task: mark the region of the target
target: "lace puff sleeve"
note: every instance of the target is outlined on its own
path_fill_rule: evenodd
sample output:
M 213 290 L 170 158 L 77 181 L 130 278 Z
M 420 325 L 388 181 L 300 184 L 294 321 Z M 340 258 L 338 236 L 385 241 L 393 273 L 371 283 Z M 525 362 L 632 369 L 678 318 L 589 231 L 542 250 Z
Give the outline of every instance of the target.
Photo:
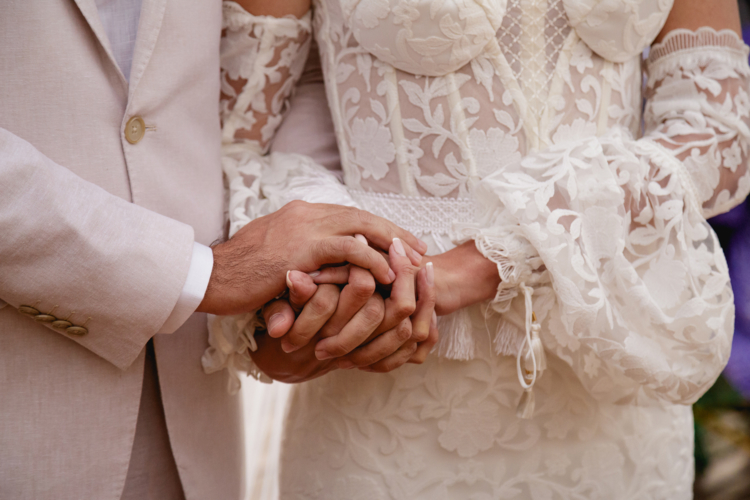
M 493 305 L 500 312 L 518 291 L 534 289 L 533 307 L 542 328 L 536 327 L 544 348 L 569 364 L 593 397 L 617 404 L 646 404 L 655 400 L 690 405 L 711 386 L 728 359 L 733 331 L 734 307 L 726 262 L 717 239 L 705 218 L 730 209 L 741 202 L 750 190 L 750 174 L 747 169 L 750 128 L 748 49 L 734 33 L 703 28 L 697 32 L 679 30 L 670 33 L 662 44 L 654 46 L 646 66 L 648 74 L 645 136 L 637 140 L 622 128 L 613 128 L 601 137 L 569 137 L 484 180 L 478 191 L 486 210 L 482 225 L 463 229 L 463 235 L 474 239 L 479 250 L 497 265 L 503 280 Z M 519 377 L 526 388 L 543 370 L 543 358 L 529 364 L 533 346 L 530 338 L 519 354 Z
M 224 2 L 224 28 L 221 47 L 221 71 L 222 165 L 228 189 L 228 212 L 230 237 L 252 220 L 274 212 L 292 200 L 302 200 L 313 203 L 322 202 L 353 206 L 351 197 L 335 175 L 306 156 L 280 153 L 267 154 L 274 135 L 282 121 L 297 83 L 303 75 L 311 41 L 311 14 L 299 19 L 290 17 L 280 18 L 251 15 L 234 2 Z M 253 313 L 225 317 L 209 316 L 209 346 L 202 358 L 203 369 L 209 374 L 226 368 L 229 373 L 229 392 L 239 391 L 240 381 L 237 372 L 242 371 L 265 383 L 271 381 L 253 362 L 249 352 L 258 349 L 254 337 L 256 330 L 265 328 L 260 314 Z M 313 69 L 319 72 L 319 67 L 312 65 Z

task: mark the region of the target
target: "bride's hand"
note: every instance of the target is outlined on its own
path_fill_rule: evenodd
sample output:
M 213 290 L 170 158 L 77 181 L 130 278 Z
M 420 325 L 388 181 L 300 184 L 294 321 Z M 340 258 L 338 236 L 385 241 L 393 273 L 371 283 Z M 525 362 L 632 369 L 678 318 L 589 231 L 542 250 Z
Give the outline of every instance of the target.
M 337 351 L 339 356 L 347 353 L 361 344 L 375 329 L 383 319 L 382 314 L 372 303 L 372 298 L 376 293 L 376 281 L 369 271 L 353 265 L 326 268 L 308 275 L 294 271 L 288 273 L 287 284 L 292 294 L 298 286 L 304 290 L 312 276 L 317 284 L 334 284 L 343 286 L 333 313 L 322 325 L 313 325 L 306 321 L 295 323 L 293 315 L 287 310 L 286 315 L 269 314 L 277 308 L 283 309 L 283 304 L 277 304 L 272 308 L 266 308 L 266 315 L 269 332 L 272 337 L 282 337 L 282 347 L 285 352 L 293 352 L 307 345 L 311 338 L 319 332 L 321 338 L 337 337 Z M 422 256 L 403 242 L 401 246 L 408 258 L 399 260 L 398 265 L 390 264 L 399 283 L 409 283 L 418 270 L 415 266 L 420 264 Z M 390 326 L 393 327 L 408 316 L 400 312 L 414 305 L 414 291 L 400 285 L 400 291 L 391 298 L 388 309 L 396 312 L 397 321 Z M 352 321 L 357 315 L 364 315 L 374 321 L 378 315 L 377 323 L 358 321 Z M 300 301 L 296 307 L 298 311 L 306 308 L 307 298 L 297 295 Z M 368 244 L 367 240 L 361 234 L 354 237 L 363 243 Z M 317 348 L 322 354 L 325 344 Z M 320 304 L 315 309 L 323 309 Z
M 339 361 L 339 368 L 352 368 L 356 367 L 376 372 L 388 372 L 407 362 L 422 363 L 438 340 L 438 336 L 434 306 L 435 298 L 434 275 L 431 264 L 421 270 L 413 264 L 421 261 L 421 257 L 414 253 L 399 239 L 394 239 L 387 257 L 397 276 L 392 286 L 383 288 L 386 313 L 383 322 L 364 342 L 357 341 L 362 344 Z M 345 267 L 324 269 L 315 278 L 316 283 L 344 283 L 348 278 L 349 269 Z M 337 350 L 330 345 L 338 343 L 339 337 L 319 342 L 318 350 Z M 394 353 L 392 345 L 401 345 Z M 337 355 L 346 354 L 338 350 Z M 408 259 L 414 254 L 417 258 Z

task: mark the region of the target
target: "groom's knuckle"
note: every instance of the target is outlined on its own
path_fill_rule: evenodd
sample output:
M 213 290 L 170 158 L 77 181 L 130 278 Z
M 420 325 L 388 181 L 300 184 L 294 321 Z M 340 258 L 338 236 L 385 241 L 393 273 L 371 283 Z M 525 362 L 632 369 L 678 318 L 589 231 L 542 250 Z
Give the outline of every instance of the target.
M 330 208 L 330 212 L 326 215 L 326 222 L 336 229 L 341 230 L 351 229 L 356 226 L 357 217 L 356 216 L 357 209 L 349 207 L 344 207 L 336 206 Z
M 408 319 L 401 322 L 396 328 L 396 337 L 400 343 L 403 343 L 410 339 L 412 335 L 412 327 L 411 323 Z
M 317 317 L 325 316 L 329 310 L 329 306 L 327 302 L 321 298 L 313 298 L 310 302 L 308 306 L 311 314 Z
M 357 210 L 355 214 L 358 223 L 360 227 L 367 228 L 371 227 L 375 222 L 375 216 L 369 212 L 364 210 Z
M 310 312 L 316 316 L 326 316 L 332 314 L 335 310 L 337 303 L 337 297 L 333 290 L 334 286 L 329 286 L 321 285 L 316 293 L 310 301 L 308 305 L 310 308 Z
M 286 205 L 286 209 L 289 215 L 292 220 L 297 220 L 301 217 L 308 213 L 310 208 L 308 203 L 300 200 L 293 200 Z
M 351 288 L 351 292 L 356 299 L 363 300 L 369 299 L 374 293 L 376 289 L 375 281 L 370 274 L 356 273 L 349 285 Z
M 352 254 L 356 249 L 358 243 L 354 237 L 343 237 L 336 241 L 341 254 L 348 256 Z
M 316 244 L 315 251 L 320 261 L 326 263 L 348 254 L 350 248 L 349 238 L 345 237 L 330 237 L 319 240 Z M 355 241 L 353 237 L 350 240 Z
M 383 305 L 381 301 L 373 300 L 369 300 L 362 309 L 362 313 L 363 319 L 367 325 L 377 325 L 381 323 L 384 316 L 384 309 Z

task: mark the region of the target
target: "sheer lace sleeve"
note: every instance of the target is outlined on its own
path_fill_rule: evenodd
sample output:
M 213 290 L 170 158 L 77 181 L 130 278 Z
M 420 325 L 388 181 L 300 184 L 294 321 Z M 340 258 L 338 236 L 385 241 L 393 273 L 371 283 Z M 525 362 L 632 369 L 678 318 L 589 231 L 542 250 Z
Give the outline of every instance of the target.
M 227 1 L 223 5 L 223 29 L 221 47 L 221 113 L 224 144 L 240 143 L 258 153 L 265 153 L 274 134 L 281 122 L 296 83 L 301 76 L 310 46 L 311 36 L 311 13 L 300 19 L 290 16 L 282 18 L 252 15 L 236 3 Z
M 557 134 L 553 145 L 486 179 L 478 190 L 487 211 L 481 228 L 464 229 L 484 255 L 498 264 L 503 281 L 493 304 L 500 312 L 518 292 L 534 288 L 533 308 L 540 325 L 528 319 L 529 332 L 519 357 L 519 377 L 524 387 L 531 386 L 544 367 L 544 349 L 570 364 L 593 397 L 610 402 L 646 404 L 653 399 L 690 405 L 715 381 L 729 357 L 735 308 L 726 264 L 720 245 L 705 218 L 739 205 L 750 189 L 750 177 L 747 169 L 750 119 L 748 49 L 733 32 L 702 29 L 698 32 L 678 31 L 670 33 L 662 44 L 655 46 L 647 65 L 648 76 L 645 136 L 637 140 L 624 128 L 613 128 L 600 137 L 592 137 L 573 125 L 565 134 Z
M 309 51 L 310 19 L 254 17 L 232 1 L 224 4 L 224 24 L 226 29 L 221 53 L 222 91 L 221 109 L 223 126 L 222 165 L 228 189 L 228 212 L 230 237 L 251 221 L 275 211 L 293 200 L 354 206 L 354 202 L 337 175 L 319 164 L 310 156 L 283 152 L 283 145 L 275 146 L 272 154 L 267 154 L 285 112 L 289 107 L 295 84 L 307 99 L 325 100 L 324 90 L 320 84 L 320 66 L 314 53 L 309 64 L 305 65 Z M 240 389 L 239 372 L 244 372 L 263 382 L 272 381 L 255 365 L 249 353 L 258 349 L 254 337 L 256 330 L 265 328 L 260 314 L 256 313 L 209 318 L 209 345 L 201 360 L 207 374 L 225 369 L 229 372 L 229 391 L 233 393 Z M 307 144 L 314 144 L 314 138 L 306 138 Z M 321 129 L 320 134 L 327 138 L 327 131 Z

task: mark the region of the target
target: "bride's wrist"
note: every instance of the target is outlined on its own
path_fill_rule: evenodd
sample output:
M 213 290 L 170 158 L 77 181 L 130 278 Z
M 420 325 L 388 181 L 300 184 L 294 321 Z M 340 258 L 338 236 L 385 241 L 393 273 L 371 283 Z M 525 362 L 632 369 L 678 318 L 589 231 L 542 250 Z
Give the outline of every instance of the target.
M 473 241 L 469 241 L 443 254 L 429 257 L 435 267 L 435 282 L 437 297 L 436 310 L 439 315 L 444 315 L 494 297 L 500 282 L 497 266 L 478 251 Z

